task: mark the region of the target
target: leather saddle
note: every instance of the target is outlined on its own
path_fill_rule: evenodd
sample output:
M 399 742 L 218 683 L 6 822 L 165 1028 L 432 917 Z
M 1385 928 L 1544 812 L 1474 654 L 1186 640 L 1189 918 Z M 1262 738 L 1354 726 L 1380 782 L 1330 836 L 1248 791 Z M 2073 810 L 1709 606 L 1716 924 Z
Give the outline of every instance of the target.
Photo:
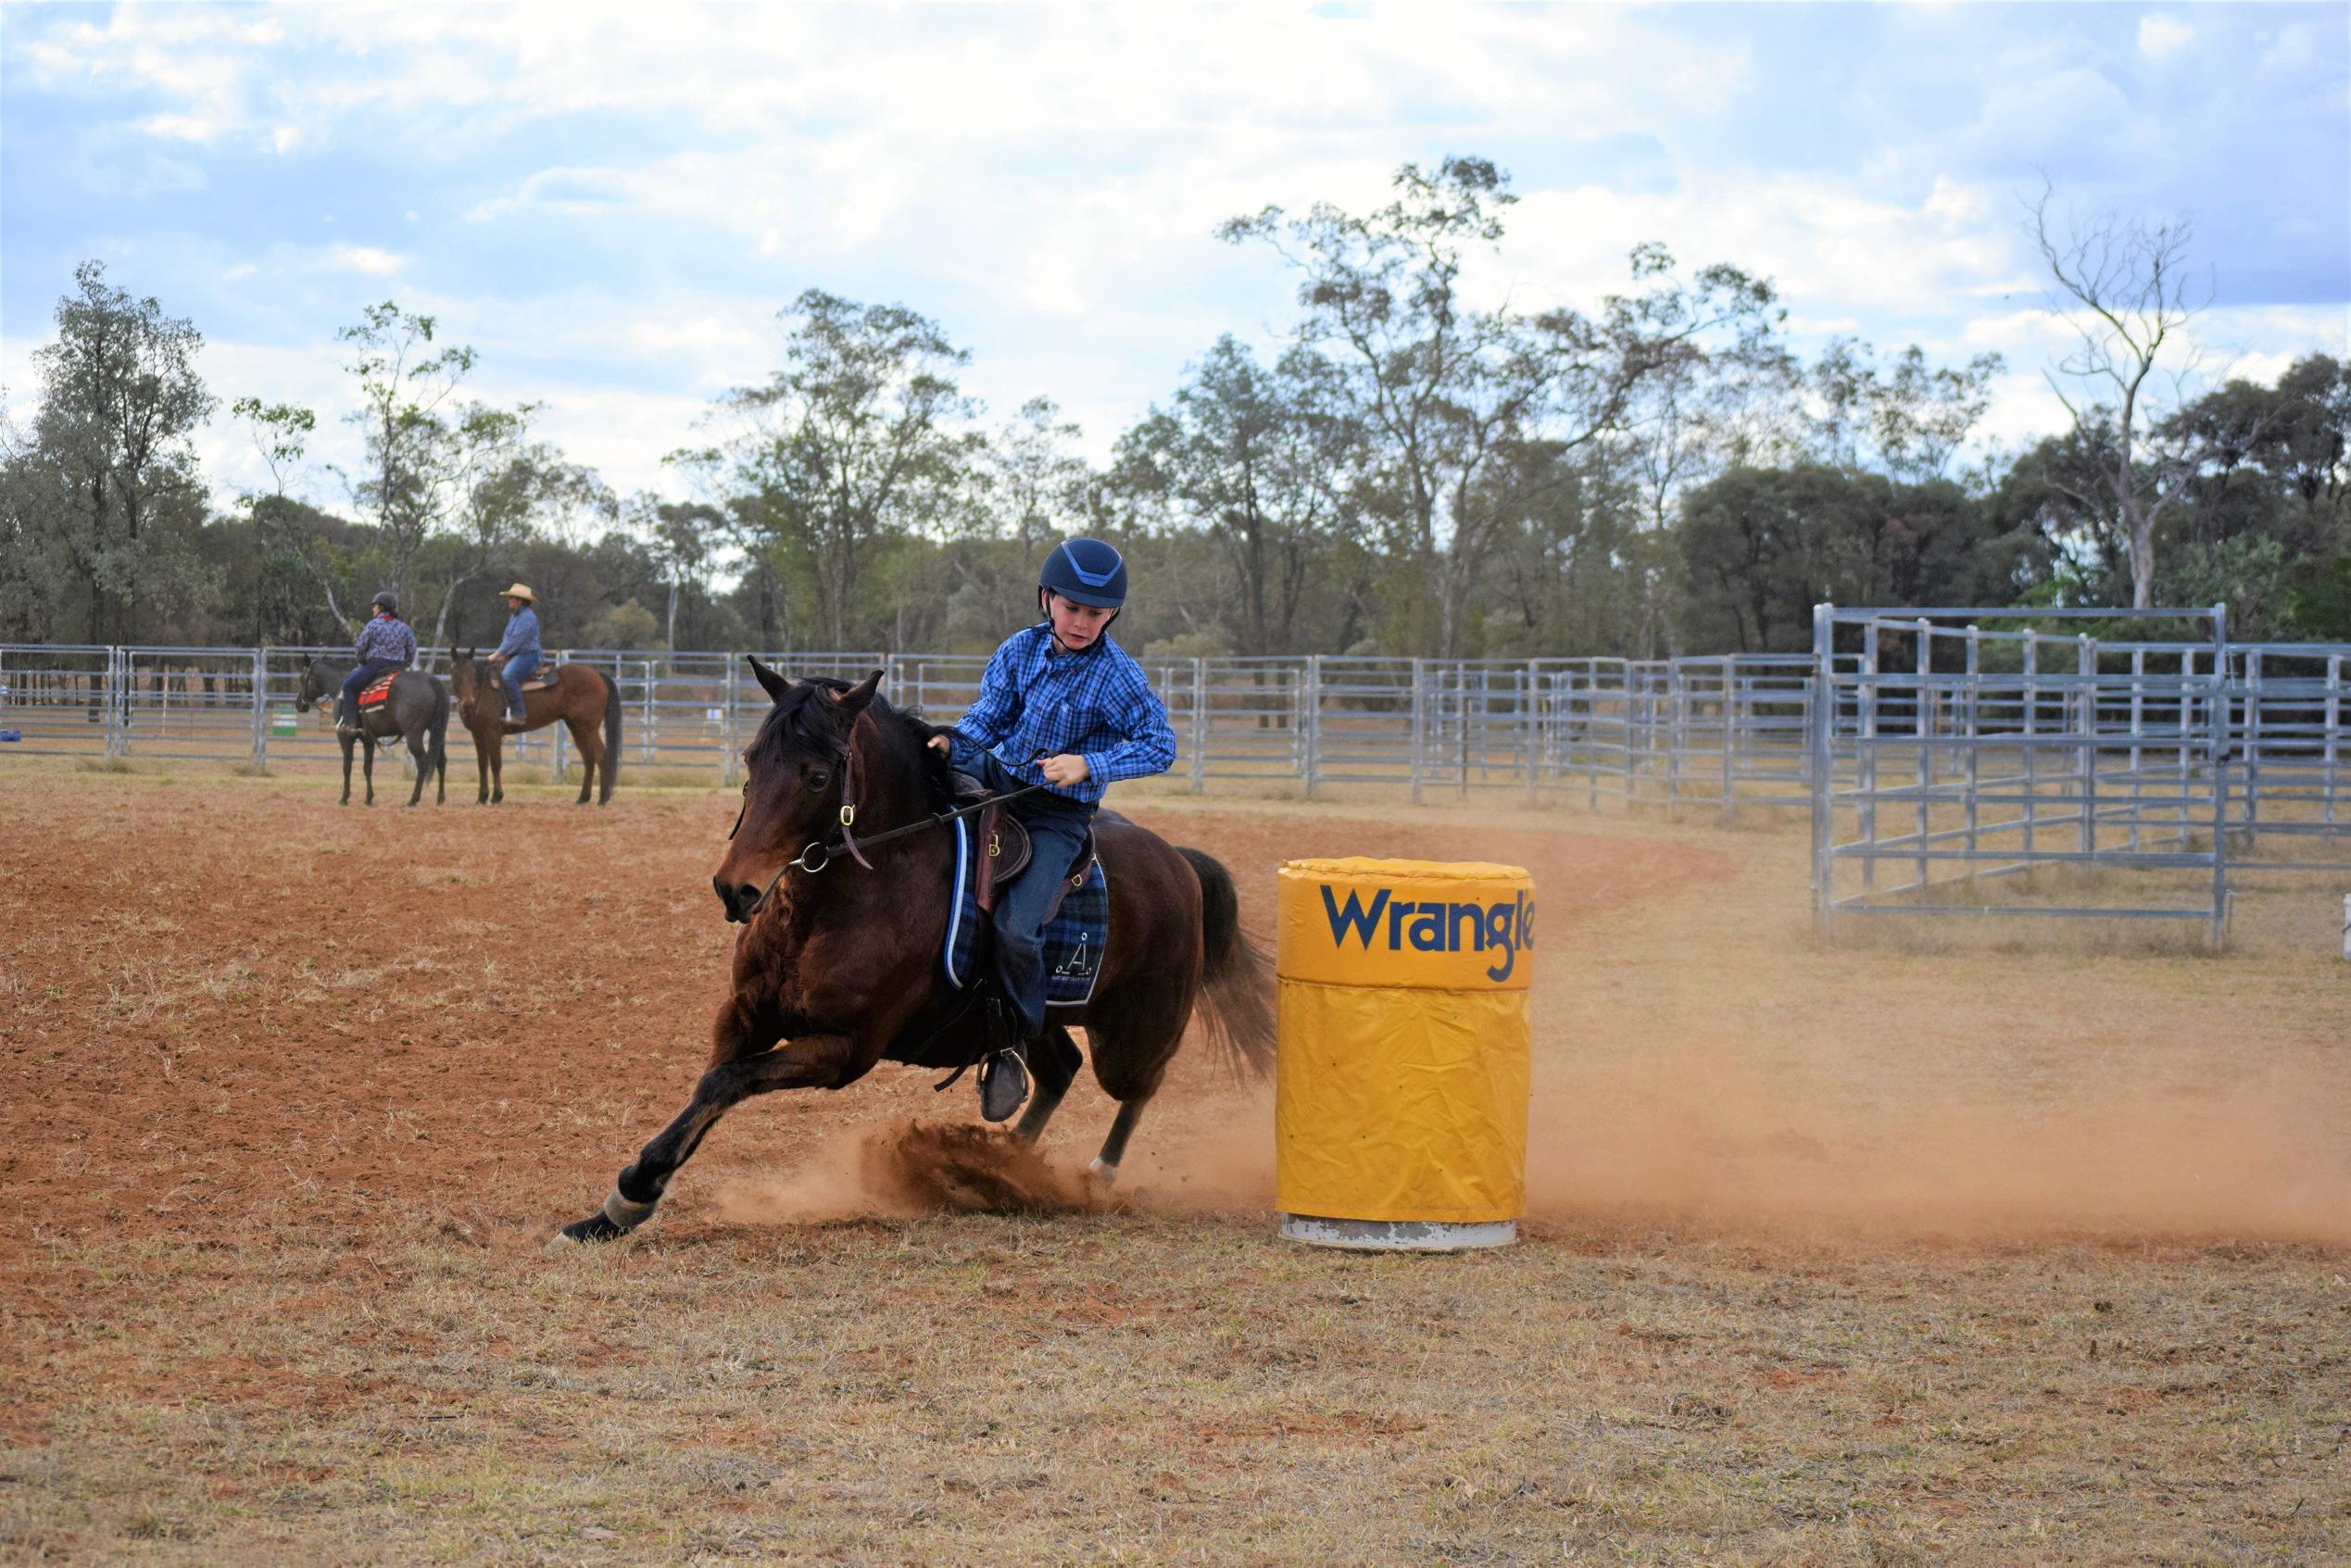
M 1034 851 L 1027 827 L 999 799 L 971 818 L 981 852 L 976 858 L 975 897 L 981 910 L 992 912 L 998 888 L 1011 884 L 1027 866 Z M 1091 826 L 1048 912 L 1048 920 L 1069 893 L 1082 884 L 1097 855 Z M 954 776 L 956 807 L 965 807 L 995 798 L 975 780 L 960 772 Z
M 520 683 L 520 689 L 525 693 L 551 689 L 557 684 L 562 666 L 551 664 L 543 664 Z

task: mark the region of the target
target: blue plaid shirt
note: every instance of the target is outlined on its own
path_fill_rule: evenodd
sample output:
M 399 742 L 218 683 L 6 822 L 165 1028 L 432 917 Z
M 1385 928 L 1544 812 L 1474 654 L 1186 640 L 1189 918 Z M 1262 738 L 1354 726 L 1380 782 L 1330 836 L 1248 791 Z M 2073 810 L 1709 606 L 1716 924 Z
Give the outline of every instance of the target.
M 394 617 L 377 616 L 369 621 L 358 637 L 355 650 L 358 661 L 379 660 L 407 666 L 412 662 L 417 653 L 417 643 L 414 633 L 405 622 Z
M 1017 632 L 999 646 L 985 671 L 978 696 L 955 724 L 950 760 L 966 769 L 979 749 L 991 751 L 1027 784 L 1043 782 L 1037 762 L 1052 756 L 1075 753 L 1087 764 L 1087 779 L 1074 786 L 1054 786 L 1053 793 L 1076 800 L 1098 803 L 1110 783 L 1164 772 L 1176 759 L 1176 738 L 1163 707 L 1140 666 L 1105 634 L 1081 653 L 1058 652 L 1048 623 Z

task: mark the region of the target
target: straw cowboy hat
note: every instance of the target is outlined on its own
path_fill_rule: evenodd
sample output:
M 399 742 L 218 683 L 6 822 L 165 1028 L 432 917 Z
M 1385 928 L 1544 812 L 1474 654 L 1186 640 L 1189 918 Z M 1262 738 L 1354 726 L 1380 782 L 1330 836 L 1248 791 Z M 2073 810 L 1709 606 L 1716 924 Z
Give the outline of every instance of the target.
M 528 586 L 518 582 L 505 591 L 501 596 L 509 598 L 520 598 L 534 605 L 535 597 L 533 592 Z

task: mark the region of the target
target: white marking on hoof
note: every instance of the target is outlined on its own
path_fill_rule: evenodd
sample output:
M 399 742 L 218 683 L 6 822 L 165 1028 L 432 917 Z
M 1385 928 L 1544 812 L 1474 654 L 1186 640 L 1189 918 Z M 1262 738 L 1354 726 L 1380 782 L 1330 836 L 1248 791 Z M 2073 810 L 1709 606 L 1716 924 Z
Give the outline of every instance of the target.
M 640 1204 L 625 1198 L 616 1186 L 607 1198 L 602 1207 L 603 1215 L 616 1226 L 624 1231 L 632 1231 L 652 1217 L 658 1206 L 659 1198 Z
M 1087 1171 L 1089 1182 L 1098 1188 L 1106 1190 L 1115 1184 L 1119 1167 L 1115 1164 L 1107 1162 L 1098 1156 L 1089 1164 Z

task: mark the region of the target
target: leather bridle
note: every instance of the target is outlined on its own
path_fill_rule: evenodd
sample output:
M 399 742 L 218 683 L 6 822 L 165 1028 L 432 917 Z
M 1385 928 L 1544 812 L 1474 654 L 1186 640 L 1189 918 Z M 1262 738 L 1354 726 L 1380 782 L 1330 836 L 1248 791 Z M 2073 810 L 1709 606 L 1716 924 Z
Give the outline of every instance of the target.
M 857 811 L 854 797 L 854 746 L 844 744 L 836 757 L 843 800 L 836 815 L 841 833 L 832 843 L 811 838 L 798 855 L 778 867 L 748 908 L 737 919 L 747 925 L 764 907 L 787 871 L 798 870 L 810 875 L 821 872 L 844 853 L 867 871 L 874 870 L 862 849 L 918 833 L 1048 787 L 1042 783 L 986 798 L 957 809 L 925 815 L 924 819 L 859 840 L 854 832 Z M 733 841 L 748 810 L 748 778 L 745 779 L 745 802 L 726 837 Z

